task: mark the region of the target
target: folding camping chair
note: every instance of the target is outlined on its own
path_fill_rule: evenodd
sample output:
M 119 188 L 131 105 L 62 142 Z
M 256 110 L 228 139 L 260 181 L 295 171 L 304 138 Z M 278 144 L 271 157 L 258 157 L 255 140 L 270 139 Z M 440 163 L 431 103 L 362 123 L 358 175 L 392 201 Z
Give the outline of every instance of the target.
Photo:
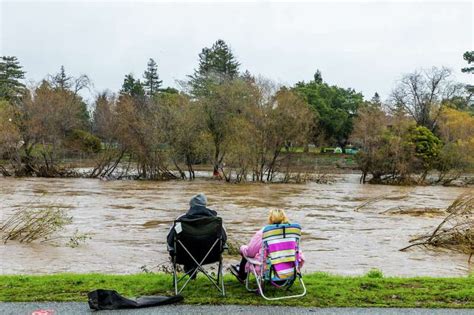
M 301 236 L 301 228 L 299 224 L 275 224 L 266 226 L 263 231 L 261 257 L 263 257 L 263 263 L 255 259 L 245 257 L 250 264 L 250 271 L 247 276 L 245 283 L 247 290 L 251 292 L 257 291 L 261 296 L 267 300 L 276 300 L 306 296 L 306 290 L 299 267 L 298 262 L 299 243 Z M 264 293 L 265 284 L 269 284 L 277 288 L 284 288 L 289 289 L 297 279 L 298 279 L 303 288 L 303 292 L 295 295 L 288 295 L 277 297 L 267 297 Z M 252 272 L 257 282 L 257 289 L 250 288 L 249 281 Z
M 218 290 L 225 296 L 225 291 L 223 279 L 222 254 L 224 248 L 224 244 L 222 232 L 222 219 L 219 217 L 204 217 L 195 219 L 180 218 L 176 220 L 173 227 L 176 231 L 174 238 L 174 244 L 175 252 L 172 257 L 173 269 L 173 278 L 175 294 L 179 294 L 187 285 L 192 278 L 196 276 L 197 272 L 201 271 Z M 218 263 L 218 268 L 217 275 L 213 276 L 204 269 L 203 265 Z M 193 266 L 193 268 L 180 277 L 178 277 L 177 265 Z M 188 278 L 180 288 L 179 283 L 184 280 L 188 275 Z

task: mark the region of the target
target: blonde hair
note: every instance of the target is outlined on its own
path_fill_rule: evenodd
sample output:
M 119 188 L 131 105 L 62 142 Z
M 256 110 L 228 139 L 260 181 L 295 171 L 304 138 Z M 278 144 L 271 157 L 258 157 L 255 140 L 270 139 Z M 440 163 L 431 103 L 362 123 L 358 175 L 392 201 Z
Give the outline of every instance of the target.
M 269 211 L 269 216 L 268 218 L 269 224 L 282 224 L 289 223 L 289 221 L 283 209 L 273 209 Z

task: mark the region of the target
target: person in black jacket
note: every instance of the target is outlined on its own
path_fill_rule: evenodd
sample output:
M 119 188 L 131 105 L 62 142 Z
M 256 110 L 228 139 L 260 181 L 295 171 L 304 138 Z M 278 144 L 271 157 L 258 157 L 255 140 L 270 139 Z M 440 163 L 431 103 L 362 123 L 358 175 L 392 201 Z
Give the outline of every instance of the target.
M 188 211 L 176 219 L 184 218 L 191 219 L 195 219 L 203 217 L 217 216 L 217 212 L 208 208 L 207 207 L 207 198 L 204 193 L 199 193 L 191 198 L 190 203 L 190 207 Z M 175 251 L 174 244 L 174 238 L 176 231 L 173 223 L 167 236 L 167 245 L 170 256 L 173 256 Z M 224 244 L 226 242 L 227 238 L 226 232 L 224 226 L 222 226 L 222 232 Z M 191 271 L 193 267 L 191 266 L 184 266 L 185 272 Z

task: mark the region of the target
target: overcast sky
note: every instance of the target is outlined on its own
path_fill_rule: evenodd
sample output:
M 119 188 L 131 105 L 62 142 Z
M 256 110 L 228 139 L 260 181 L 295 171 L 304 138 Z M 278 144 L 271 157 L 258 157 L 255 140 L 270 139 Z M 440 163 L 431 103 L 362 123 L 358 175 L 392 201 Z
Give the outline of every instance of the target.
M 331 2 L 301 3 L 277 2 L 191 3 L 187 2 L 169 3 L 105 1 L 10 1 L 0 0 L 1 20 L 0 54 L 17 56 L 27 73 L 27 78 L 37 81 L 65 66 L 67 72 L 72 75 L 84 73 L 91 77 L 96 92 L 106 89 L 119 90 L 125 74 L 131 72 L 140 77 L 150 56 L 157 61 L 159 74 L 165 86 L 177 86 L 176 81 L 184 79 L 197 66 L 198 52 L 221 37 L 229 44 L 241 64 L 241 69 L 270 78 L 282 84 L 292 85 L 299 80 L 311 80 L 316 69 L 320 69 L 326 82 L 344 87 L 352 87 L 370 98 L 376 90 L 385 98 L 402 74 L 422 67 L 445 66 L 452 68 L 458 81 L 469 82 L 470 78 L 459 71 L 465 64 L 461 56 L 465 51 L 473 49 L 473 6 L 471 2 L 371 2 Z

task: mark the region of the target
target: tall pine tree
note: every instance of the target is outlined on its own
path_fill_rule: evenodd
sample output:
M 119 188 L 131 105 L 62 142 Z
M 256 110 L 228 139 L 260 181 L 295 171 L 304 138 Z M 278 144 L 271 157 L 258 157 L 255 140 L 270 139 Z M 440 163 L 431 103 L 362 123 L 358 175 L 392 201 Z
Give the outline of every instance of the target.
M 145 71 L 143 76 L 144 80 L 143 87 L 145 91 L 147 96 L 151 97 L 157 93 L 162 84 L 162 80 L 159 80 L 159 76 L 157 70 L 157 64 L 151 57 L 147 65 L 147 70 Z
M 71 88 L 71 83 L 72 77 L 66 75 L 65 69 L 63 65 L 61 65 L 60 72 L 53 76 L 51 80 L 56 89 L 57 88 L 63 90 L 67 90 Z
M 145 95 L 145 91 L 142 84 L 139 79 L 135 79 L 133 75 L 134 74 L 127 74 L 124 79 L 120 93 L 122 95 L 128 95 L 134 97 L 141 97 Z
M 474 51 L 466 51 L 463 55 L 463 59 L 468 62 L 468 67 L 462 68 L 461 70 L 462 72 L 473 73 L 474 75 L 474 65 L 472 65 L 470 64 L 472 63 L 474 64 Z
M 0 97 L 9 101 L 15 101 L 19 99 L 25 90 L 25 85 L 19 80 L 24 79 L 25 73 L 19 63 L 15 56 L 2 56 L 0 59 Z
M 376 106 L 381 107 L 382 105 L 381 99 L 379 94 L 377 93 L 379 92 L 375 92 L 373 97 L 371 99 L 371 103 Z
M 321 84 L 323 83 L 322 74 L 320 70 L 318 69 L 317 69 L 313 77 L 314 78 L 314 82 L 317 84 Z
M 466 51 L 463 56 L 464 60 L 467 61 L 468 65 L 467 67 L 461 69 L 462 72 L 467 73 L 474 74 L 474 51 Z M 466 87 L 467 91 L 472 95 L 474 92 L 474 85 L 470 84 L 469 83 Z M 472 63 L 473 65 L 470 64 Z
M 199 64 L 197 69 L 195 69 L 194 74 L 189 76 L 192 93 L 196 96 L 207 95 L 209 91 L 209 86 L 213 84 L 220 84 L 227 80 L 231 80 L 238 77 L 240 64 L 237 61 L 230 48 L 224 41 L 219 39 L 215 42 L 211 48 L 205 47 L 199 55 Z

